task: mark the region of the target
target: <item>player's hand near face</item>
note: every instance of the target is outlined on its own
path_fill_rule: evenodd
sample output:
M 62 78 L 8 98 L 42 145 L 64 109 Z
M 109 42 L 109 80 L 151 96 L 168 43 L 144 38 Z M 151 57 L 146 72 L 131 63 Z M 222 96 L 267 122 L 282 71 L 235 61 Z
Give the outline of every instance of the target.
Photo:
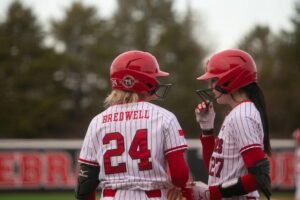
M 204 130 L 209 130 L 214 128 L 215 112 L 213 107 L 213 103 L 208 101 L 204 102 L 204 101 L 197 105 L 197 106 L 195 109 L 196 120 L 199 124 L 201 129 Z

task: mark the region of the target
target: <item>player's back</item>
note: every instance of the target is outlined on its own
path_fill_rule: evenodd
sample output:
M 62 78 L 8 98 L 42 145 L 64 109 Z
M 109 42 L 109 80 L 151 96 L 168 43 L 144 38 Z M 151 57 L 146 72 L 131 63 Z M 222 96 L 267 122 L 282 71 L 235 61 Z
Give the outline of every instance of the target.
M 170 181 L 167 175 L 166 168 L 165 154 L 167 150 L 171 150 L 168 144 L 172 143 L 180 148 L 182 141 L 176 141 L 176 137 L 168 137 L 168 131 L 171 121 L 175 120 L 179 126 L 171 128 L 180 130 L 180 127 L 175 116 L 170 112 L 160 107 L 148 102 L 138 102 L 136 103 L 122 104 L 112 106 L 94 118 L 99 124 L 95 126 L 99 148 L 97 148 L 97 159 L 100 166 L 100 183 L 103 188 L 107 187 L 125 189 L 138 189 L 147 190 L 159 188 L 165 188 L 170 186 Z

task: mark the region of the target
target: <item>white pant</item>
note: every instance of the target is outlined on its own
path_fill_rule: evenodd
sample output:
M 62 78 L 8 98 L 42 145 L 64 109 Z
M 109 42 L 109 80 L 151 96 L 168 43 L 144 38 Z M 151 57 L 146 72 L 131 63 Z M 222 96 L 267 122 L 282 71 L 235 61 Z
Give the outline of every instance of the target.
M 161 190 L 161 197 L 154 197 L 150 198 L 146 195 L 145 191 L 137 190 L 117 190 L 117 191 L 114 197 L 103 197 L 103 193 L 102 192 L 101 199 L 102 200 L 167 200 L 167 191 L 169 190 L 163 189 L 165 190 Z

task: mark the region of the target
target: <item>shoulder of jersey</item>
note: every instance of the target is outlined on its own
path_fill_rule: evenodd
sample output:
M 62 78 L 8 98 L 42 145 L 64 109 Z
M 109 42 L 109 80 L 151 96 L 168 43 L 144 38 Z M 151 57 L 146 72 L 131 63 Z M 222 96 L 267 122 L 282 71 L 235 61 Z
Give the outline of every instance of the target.
M 101 116 L 103 112 L 101 113 L 100 113 L 95 116 L 91 119 L 91 123 L 96 123 Z
M 109 113 L 110 113 L 113 108 L 111 105 L 110 107 L 106 108 L 101 112 L 95 116 L 93 118 L 91 121 L 96 121 L 100 118 L 103 117 L 101 116 Z
M 241 103 L 234 108 L 232 110 L 229 115 L 229 116 L 233 118 L 238 117 L 248 117 L 252 118 L 254 117 L 253 114 L 258 111 L 255 106 L 253 102 L 249 101 L 248 103 L 248 101 L 246 102 Z

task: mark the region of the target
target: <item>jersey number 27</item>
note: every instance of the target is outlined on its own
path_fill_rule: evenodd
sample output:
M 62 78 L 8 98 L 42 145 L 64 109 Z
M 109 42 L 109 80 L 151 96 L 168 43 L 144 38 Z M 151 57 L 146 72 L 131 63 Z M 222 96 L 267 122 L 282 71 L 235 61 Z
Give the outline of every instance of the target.
M 124 142 L 124 138 L 122 134 L 118 132 L 112 132 L 114 133 L 109 133 L 104 136 L 103 140 L 103 144 L 108 144 L 112 141 L 116 141 L 116 148 L 107 150 L 104 154 L 103 156 L 104 164 L 104 168 L 105 174 L 111 174 L 122 173 L 127 171 L 127 167 L 125 162 L 121 162 L 116 165 L 117 166 L 112 166 L 111 162 L 111 158 L 113 157 L 120 156 L 125 152 Z M 137 130 L 129 149 L 129 156 L 134 160 L 139 159 L 138 167 L 140 171 L 147 170 L 151 170 L 152 168 L 152 164 L 149 160 L 150 156 L 151 158 L 151 153 L 147 146 L 147 129 L 141 129 Z

